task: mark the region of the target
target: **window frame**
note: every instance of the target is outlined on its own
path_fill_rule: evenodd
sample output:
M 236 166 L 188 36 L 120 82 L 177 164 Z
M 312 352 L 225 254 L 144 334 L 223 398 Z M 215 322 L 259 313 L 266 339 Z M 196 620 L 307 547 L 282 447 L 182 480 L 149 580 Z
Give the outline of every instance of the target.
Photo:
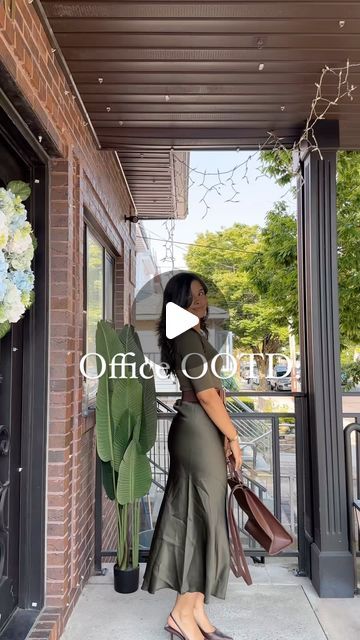
M 87 323 L 88 301 L 88 233 L 102 247 L 102 277 L 103 281 L 102 302 L 102 319 L 106 319 L 114 328 L 115 310 L 115 261 L 116 257 L 106 238 L 98 232 L 85 214 L 83 229 L 83 346 L 82 350 L 84 356 L 86 352 L 88 329 Z M 95 410 L 96 404 L 96 393 L 89 395 L 86 378 L 83 375 L 82 414 L 86 417 L 90 412 Z M 106 313 L 107 301 L 106 296 L 107 292 L 106 283 L 106 264 L 107 260 L 112 266 L 111 310 L 112 320 L 106 318 Z

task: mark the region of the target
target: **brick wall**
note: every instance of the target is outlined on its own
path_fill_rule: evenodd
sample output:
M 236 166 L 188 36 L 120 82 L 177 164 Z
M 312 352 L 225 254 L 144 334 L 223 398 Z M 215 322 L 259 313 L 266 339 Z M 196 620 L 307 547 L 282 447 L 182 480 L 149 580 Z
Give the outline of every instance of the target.
M 3 2 L 0 6 L 0 62 L 12 87 L 10 97 L 38 138 L 52 157 L 50 161 L 50 198 L 49 221 L 50 263 L 50 343 L 46 562 L 46 606 L 29 638 L 58 640 L 84 584 L 92 573 L 94 554 L 94 502 L 95 456 L 94 415 L 82 417 L 82 381 L 78 363 L 83 353 L 83 241 L 84 207 L 88 210 L 111 244 L 117 255 L 115 262 L 115 323 L 118 328 L 128 321 L 135 280 L 135 227 L 122 219 L 131 209 L 130 199 L 115 156 L 112 152 L 100 151 L 89 127 L 85 123 L 77 102 L 73 97 L 33 5 L 24 0 L 16 0 L 14 21 L 6 13 Z M 116 539 L 113 503 L 104 498 L 104 544 L 113 547 Z

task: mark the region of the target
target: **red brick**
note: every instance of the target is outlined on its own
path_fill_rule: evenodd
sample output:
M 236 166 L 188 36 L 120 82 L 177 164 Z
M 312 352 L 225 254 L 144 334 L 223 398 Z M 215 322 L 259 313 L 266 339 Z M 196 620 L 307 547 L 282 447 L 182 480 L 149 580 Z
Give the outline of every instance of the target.
M 62 567 L 67 566 L 63 563 L 65 563 L 67 558 L 69 554 L 65 551 L 56 551 L 52 550 L 50 551 L 48 550 L 47 558 L 48 560 L 48 566 L 57 566 Z
M 66 476 L 69 472 L 69 457 L 66 458 L 68 459 L 64 462 L 57 462 L 49 463 L 48 466 L 48 477 L 49 479 L 54 478 L 62 478 Z
M 75 381 L 69 378 L 63 378 L 65 379 L 60 379 L 56 380 L 56 379 L 51 380 L 50 385 L 50 391 L 61 392 L 73 390 L 72 389 Z M 53 340 L 52 338 L 51 341 Z
M 68 544 L 68 540 L 67 536 L 62 536 L 64 537 L 52 537 L 47 539 L 47 549 L 50 551 L 62 551 L 66 548 Z M 48 593 L 50 593 L 49 590 Z
M 62 596 L 56 595 L 54 596 L 46 595 L 45 604 L 46 607 L 61 607 L 65 612 L 66 600 L 66 596 Z
M 68 524 L 66 523 L 48 523 L 47 526 L 47 534 L 49 538 L 53 536 L 62 536 L 66 534 L 68 530 Z
M 17 31 L 15 37 L 15 53 L 21 63 L 23 63 L 25 58 L 25 43 L 24 39 L 22 35 L 19 31 Z
M 7 17 L 6 16 L 5 27 L 5 28 L 3 32 L 6 40 L 9 45 L 13 46 L 15 37 L 15 28 L 13 22 Z
M 49 516 L 48 520 L 52 522 L 63 522 L 66 516 L 67 506 L 63 504 L 60 508 L 50 507 L 48 510 L 48 516 Z
M 64 566 L 54 567 L 50 567 L 48 566 L 46 574 L 49 579 L 58 580 L 64 580 L 66 576 L 66 569 Z
M 35 74 L 34 75 L 36 79 L 34 81 L 34 86 L 37 87 L 38 98 L 41 103 L 45 103 L 46 99 L 46 82 L 44 78 L 38 69 L 37 69 Z
M 33 57 L 31 52 L 27 46 L 25 44 L 24 53 L 24 67 L 27 74 L 31 77 L 32 77 L 33 71 Z
M 71 216 L 70 218 L 71 210 L 71 205 L 68 199 L 63 201 L 53 200 L 51 205 L 50 214 L 52 217 L 52 226 L 68 226 L 71 221 Z
M 6 20 L 7 18 L 6 16 L 5 5 L 3 1 L 0 5 L 0 30 L 4 30 L 6 27 Z
M 71 405 L 64 407 L 57 407 L 59 406 L 54 407 L 50 405 L 49 410 L 49 416 L 51 420 L 67 419 L 71 417 L 73 412 L 73 406 Z
M 59 421 L 52 420 L 49 426 L 49 431 L 51 434 L 58 435 L 62 435 L 64 438 L 64 434 L 68 433 L 71 429 L 71 425 L 70 421 L 63 419 L 61 420 L 57 420 Z

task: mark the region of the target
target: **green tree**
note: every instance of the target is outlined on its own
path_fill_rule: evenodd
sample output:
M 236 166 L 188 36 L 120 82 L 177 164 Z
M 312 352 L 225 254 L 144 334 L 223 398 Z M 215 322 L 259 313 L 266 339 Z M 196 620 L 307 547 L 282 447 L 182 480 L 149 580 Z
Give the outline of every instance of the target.
M 257 270 L 253 263 L 263 255 L 262 247 L 263 241 L 262 232 L 259 226 L 236 223 L 231 227 L 218 232 L 206 232 L 198 235 L 195 244 L 189 247 L 185 258 L 188 268 L 201 274 L 207 282 L 214 282 L 226 299 L 230 316 L 230 328 L 234 335 L 234 347 L 261 356 L 255 356 L 259 372 L 260 388 L 267 389 L 266 374 L 268 361 L 267 354 L 277 352 L 287 343 L 288 333 L 288 322 L 281 305 L 269 304 L 269 297 L 264 282 L 260 282 Z M 217 302 L 209 297 L 212 303 Z
M 360 376 L 360 362 L 352 362 L 355 353 L 359 351 L 360 343 L 360 315 L 358 310 L 360 297 L 360 153 L 351 151 L 339 151 L 337 155 L 337 235 L 338 257 L 339 311 L 339 320 L 340 342 L 342 353 L 342 363 L 349 369 L 351 381 L 346 385 L 348 390 L 352 385 L 351 380 L 356 384 Z M 281 152 L 279 156 L 272 151 L 264 151 L 261 155 L 263 170 L 272 177 L 282 186 L 290 185 L 292 177 L 291 170 L 291 152 Z M 344 359 L 345 353 L 353 355 L 346 363 Z
M 264 355 L 257 360 L 262 388 L 266 388 L 265 375 L 267 364 L 265 353 L 281 352 L 282 348 L 286 347 L 289 329 L 299 338 L 299 314 L 297 276 L 297 225 L 296 214 L 289 212 L 285 201 L 279 201 L 267 214 L 264 227 L 236 224 L 217 233 L 206 232 L 198 236 L 195 245 L 189 248 L 186 257 L 187 266 L 213 282 L 225 295 L 230 311 L 230 328 L 234 333 L 234 347 Z M 360 315 L 358 311 L 360 288 L 360 154 L 353 152 L 339 152 L 337 167 L 337 222 L 340 325 L 340 340 L 342 352 L 342 362 L 349 370 L 347 389 L 360 378 L 360 363 L 344 362 L 345 354 L 359 352 L 360 330 Z M 261 156 L 264 171 L 282 186 L 295 189 L 292 183 L 291 152 L 282 151 L 278 153 L 266 150 Z
M 298 318 L 297 262 L 297 228 L 296 215 L 287 211 L 286 202 L 281 201 L 274 204 L 273 208 L 267 213 L 264 226 L 261 230 L 259 248 L 249 263 L 248 268 L 251 277 L 251 281 L 259 293 L 268 304 L 274 307 L 279 315 L 279 323 L 283 326 L 288 326 L 297 338 L 299 333 Z

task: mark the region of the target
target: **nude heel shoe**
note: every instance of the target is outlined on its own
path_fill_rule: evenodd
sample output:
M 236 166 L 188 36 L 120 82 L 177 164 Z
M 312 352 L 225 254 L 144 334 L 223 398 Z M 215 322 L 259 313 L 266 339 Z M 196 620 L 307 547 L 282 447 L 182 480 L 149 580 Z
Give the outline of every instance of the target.
M 171 612 L 170 613 L 170 617 L 174 620 L 175 624 L 179 627 L 180 631 L 177 630 L 167 624 L 163 628 L 171 634 L 171 640 L 173 640 L 173 635 L 177 636 L 180 640 L 189 640 L 188 636 L 182 631 L 180 626 L 177 622 L 173 616 Z

